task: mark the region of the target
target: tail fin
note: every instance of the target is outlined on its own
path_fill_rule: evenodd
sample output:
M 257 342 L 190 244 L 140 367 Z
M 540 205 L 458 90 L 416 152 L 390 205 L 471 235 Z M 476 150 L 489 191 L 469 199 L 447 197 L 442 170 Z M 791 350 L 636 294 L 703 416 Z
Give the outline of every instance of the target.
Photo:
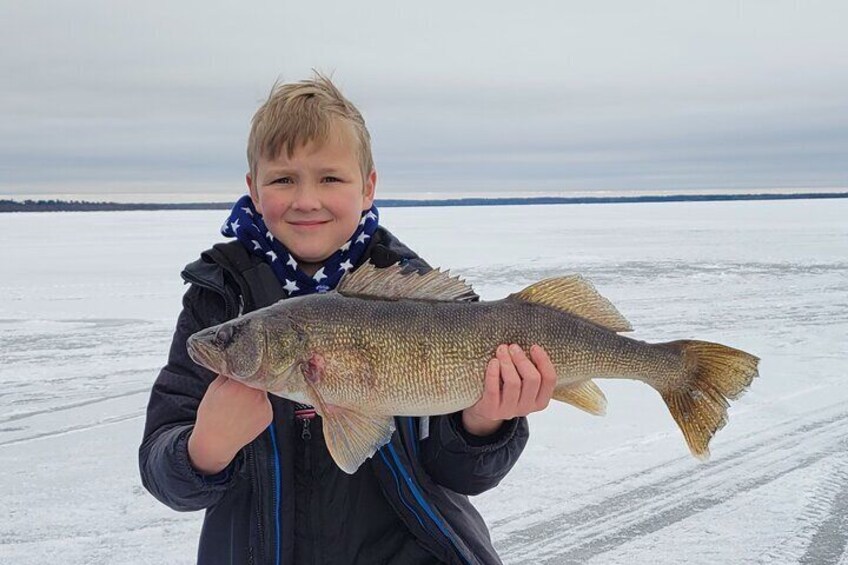
M 701 459 L 709 458 L 708 445 L 714 434 L 727 423 L 728 399 L 735 400 L 744 392 L 758 374 L 759 358 L 743 351 L 715 343 L 691 340 L 682 340 L 655 345 L 680 352 L 683 358 L 686 374 L 677 387 L 660 392 L 674 419 L 682 431 L 692 454 Z

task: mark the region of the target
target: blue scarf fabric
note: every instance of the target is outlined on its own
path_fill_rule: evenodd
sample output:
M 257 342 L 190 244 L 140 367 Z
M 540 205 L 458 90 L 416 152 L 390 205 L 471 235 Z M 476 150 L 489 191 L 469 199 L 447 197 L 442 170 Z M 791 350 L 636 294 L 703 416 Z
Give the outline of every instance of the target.
M 244 195 L 234 205 L 229 216 L 221 228 L 221 232 L 224 236 L 237 238 L 248 251 L 261 258 L 269 264 L 279 280 L 288 296 L 295 296 L 326 292 L 336 287 L 343 275 L 357 264 L 364 252 L 379 223 L 379 213 L 375 205 L 362 213 L 360 223 L 350 239 L 328 258 L 323 262 L 323 266 L 312 276 L 300 270 L 296 260 L 282 243 L 276 240 L 263 221 L 262 215 L 257 212 L 249 195 Z

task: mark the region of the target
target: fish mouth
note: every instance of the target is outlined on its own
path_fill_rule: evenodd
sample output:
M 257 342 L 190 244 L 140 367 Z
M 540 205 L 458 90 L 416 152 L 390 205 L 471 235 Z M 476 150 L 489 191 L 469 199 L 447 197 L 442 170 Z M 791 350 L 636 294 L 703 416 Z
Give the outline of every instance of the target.
M 215 344 L 215 328 L 210 328 L 196 333 L 189 337 L 186 343 L 188 355 L 197 364 L 217 373 L 226 373 L 226 365 L 223 354 Z

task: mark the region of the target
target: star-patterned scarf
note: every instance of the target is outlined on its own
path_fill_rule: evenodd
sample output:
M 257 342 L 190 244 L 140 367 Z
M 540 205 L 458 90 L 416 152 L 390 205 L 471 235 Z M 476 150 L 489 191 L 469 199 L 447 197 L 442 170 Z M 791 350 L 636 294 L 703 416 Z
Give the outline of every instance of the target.
M 323 262 L 323 266 L 311 277 L 299 268 L 296 260 L 281 242 L 277 241 L 268 229 L 263 220 L 262 215 L 257 212 L 249 195 L 244 195 L 234 205 L 228 218 L 220 230 L 224 236 L 237 238 L 247 250 L 262 258 L 269 264 L 281 283 L 288 296 L 298 296 L 307 294 L 328 292 L 336 286 L 346 272 L 353 268 L 361 257 L 378 226 L 379 214 L 375 205 L 363 213 L 359 225 L 349 240 Z

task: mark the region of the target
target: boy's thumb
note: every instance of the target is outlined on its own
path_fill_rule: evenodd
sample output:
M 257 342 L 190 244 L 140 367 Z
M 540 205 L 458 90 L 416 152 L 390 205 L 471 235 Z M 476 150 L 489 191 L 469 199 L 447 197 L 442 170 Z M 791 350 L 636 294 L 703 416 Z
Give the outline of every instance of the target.
M 225 375 L 219 374 L 209 385 L 207 389 L 207 394 L 219 388 L 228 382 L 229 379 Z

